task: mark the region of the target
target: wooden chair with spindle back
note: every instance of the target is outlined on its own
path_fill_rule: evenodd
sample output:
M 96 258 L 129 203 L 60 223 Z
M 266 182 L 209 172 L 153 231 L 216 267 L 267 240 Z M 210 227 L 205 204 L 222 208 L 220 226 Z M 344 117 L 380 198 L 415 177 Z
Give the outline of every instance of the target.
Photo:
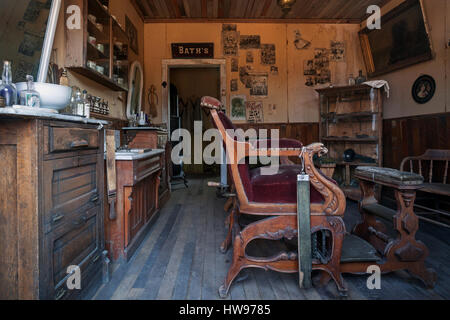
M 400 167 L 400 171 L 409 171 L 412 173 L 416 173 L 424 177 L 425 181 L 422 188 L 418 190 L 424 193 L 447 197 L 450 196 L 450 186 L 448 176 L 449 172 L 450 154 L 450 150 L 444 150 L 430 149 L 420 156 L 413 156 L 405 158 L 402 162 Z M 450 212 L 426 207 L 422 205 L 416 204 L 416 208 L 422 209 L 429 212 L 448 217 L 450 217 Z M 417 212 L 420 219 L 442 226 L 449 227 L 449 225 L 423 216 L 423 212 Z

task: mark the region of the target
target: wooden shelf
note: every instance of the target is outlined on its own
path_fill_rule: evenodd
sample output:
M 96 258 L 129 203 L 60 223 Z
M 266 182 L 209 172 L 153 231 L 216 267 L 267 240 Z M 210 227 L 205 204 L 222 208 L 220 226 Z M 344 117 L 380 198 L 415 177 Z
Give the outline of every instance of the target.
M 335 96 L 340 95 L 344 93 L 350 93 L 355 92 L 355 93 L 363 91 L 368 91 L 372 89 L 373 88 L 367 85 L 356 85 L 354 86 L 341 86 L 324 88 L 320 89 L 316 89 L 317 92 L 322 95 L 329 96 Z
M 320 89 L 316 90 L 320 96 L 319 103 L 320 123 L 319 127 L 321 140 L 329 150 L 329 157 L 336 159 L 336 169 L 335 174 L 340 181 L 344 181 L 342 188 L 348 198 L 359 201 L 360 195 L 359 188 L 353 186 L 355 168 L 360 166 L 365 167 L 372 166 L 377 167 L 382 166 L 383 156 L 382 138 L 383 134 L 383 97 L 381 89 L 374 89 L 366 85 L 355 85 Z M 347 149 L 352 149 L 358 155 L 363 157 L 357 157 L 351 162 L 344 162 L 343 155 Z M 372 159 L 376 162 L 367 163 L 362 161 Z
M 114 62 L 113 49 L 115 38 L 119 37 L 124 46 L 128 49 L 129 43 L 125 31 L 121 28 L 119 24 L 110 14 L 108 9 L 104 7 L 98 0 L 87 0 L 85 1 L 80 1 L 81 12 L 85 12 L 96 17 L 96 22 L 94 23 L 88 18 L 84 19 L 82 28 L 73 30 L 66 35 L 67 48 L 65 62 L 65 67 L 74 72 L 82 75 L 112 90 L 128 92 L 128 84 L 120 84 L 113 80 L 114 70 Z M 104 52 L 99 51 L 97 47 L 86 41 L 88 34 L 96 38 L 97 42 L 104 45 Z M 88 67 L 88 61 L 92 61 L 105 68 L 105 74 L 101 74 L 96 70 Z M 121 75 L 124 79 L 124 83 L 128 83 L 127 79 L 128 71 L 128 62 L 122 62 L 125 75 Z M 101 23 L 103 26 L 103 30 L 98 29 L 96 23 Z
M 88 42 L 87 45 L 87 60 L 95 60 L 93 61 L 100 60 L 104 60 L 108 59 L 109 61 L 109 57 L 104 53 L 99 50 L 92 44 Z
M 88 19 L 88 34 L 96 38 L 97 43 L 105 44 L 109 45 L 109 34 L 106 33 L 105 30 L 101 31 L 102 30 L 98 29 L 96 25 Z M 109 26 L 108 25 L 104 25 L 104 29 L 109 28 Z
M 128 91 L 128 88 L 113 81 L 113 80 L 106 76 L 98 72 L 97 71 L 87 67 L 68 67 L 68 69 L 79 74 L 84 76 L 106 87 L 115 91 Z

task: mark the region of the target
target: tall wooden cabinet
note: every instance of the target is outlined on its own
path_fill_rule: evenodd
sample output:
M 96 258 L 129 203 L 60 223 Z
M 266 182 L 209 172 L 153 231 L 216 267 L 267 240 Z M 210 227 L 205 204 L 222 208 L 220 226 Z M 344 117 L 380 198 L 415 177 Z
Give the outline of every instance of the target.
M 360 200 L 360 189 L 356 179 L 354 179 L 354 170 L 359 166 L 382 166 L 383 154 L 382 135 L 383 103 L 383 89 L 376 89 L 366 85 L 325 88 L 316 90 L 320 97 L 320 140 L 325 144 L 329 151 L 328 157 L 336 163 L 336 171 L 334 177 L 340 184 L 347 197 L 353 200 Z M 356 154 L 355 158 L 346 159 L 343 154 L 348 150 L 353 150 Z
M 101 276 L 104 245 L 103 218 L 103 129 L 99 129 L 98 124 L 88 124 L 32 118 L 4 117 L 0 116 L 0 188 L 0 299 L 75 299 L 81 297 Z M 72 274 L 67 273 L 69 266 L 79 266 L 81 273 L 81 290 L 70 290 L 67 286 L 67 281 Z

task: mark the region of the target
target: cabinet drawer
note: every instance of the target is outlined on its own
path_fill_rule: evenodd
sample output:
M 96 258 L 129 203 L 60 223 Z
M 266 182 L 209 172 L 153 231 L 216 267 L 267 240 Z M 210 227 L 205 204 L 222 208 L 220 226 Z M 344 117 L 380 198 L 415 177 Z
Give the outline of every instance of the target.
M 49 232 L 60 225 L 65 223 L 73 214 L 81 209 L 88 210 L 93 207 L 98 205 L 102 200 L 99 188 L 99 167 L 98 163 L 100 155 L 94 155 L 74 157 L 48 161 L 44 161 L 43 190 L 44 231 Z
M 80 211 L 78 215 L 73 217 L 46 237 L 49 253 L 52 283 L 51 285 L 55 290 L 55 298 L 61 294 L 59 288 L 67 289 L 66 282 L 70 275 L 66 272 L 69 266 L 79 266 L 82 277 L 86 276 L 86 272 L 93 264 L 97 264 L 101 259 L 100 245 L 99 224 L 99 218 L 100 211 L 99 207 L 95 207 L 86 212 Z M 87 284 L 82 282 L 81 285 L 86 286 Z
M 99 138 L 99 131 L 95 129 L 73 128 L 49 127 L 48 153 L 67 152 L 74 151 L 89 149 L 98 149 L 100 145 Z

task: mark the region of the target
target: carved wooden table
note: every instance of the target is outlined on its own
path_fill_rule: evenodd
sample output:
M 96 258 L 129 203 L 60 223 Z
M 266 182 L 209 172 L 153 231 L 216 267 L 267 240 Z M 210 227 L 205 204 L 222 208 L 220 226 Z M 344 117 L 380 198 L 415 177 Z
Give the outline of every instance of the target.
M 416 240 L 415 236 L 419 228 L 419 220 L 414 211 L 414 203 L 416 196 L 416 190 L 420 189 L 423 183 L 423 177 L 413 173 L 402 172 L 392 169 L 372 167 L 357 167 L 355 176 L 359 179 L 362 193 L 362 199 L 359 205 L 363 220 L 354 228 L 353 233 L 370 243 L 378 252 L 381 256 L 381 260 L 376 263 L 372 262 L 357 262 L 341 263 L 341 269 L 343 273 L 354 273 L 359 274 L 366 273 L 368 267 L 375 264 L 379 266 L 382 273 L 400 270 L 406 270 L 411 274 L 424 282 L 427 287 L 434 287 L 436 280 L 436 273 L 431 269 L 426 269 L 425 260 L 429 253 L 428 248 L 420 241 Z M 385 207 L 379 204 L 375 197 L 374 189 L 376 184 L 394 188 L 397 205 L 397 211 Z M 393 219 L 394 233 L 389 233 L 384 223 L 376 219 L 376 215 L 384 218 Z

